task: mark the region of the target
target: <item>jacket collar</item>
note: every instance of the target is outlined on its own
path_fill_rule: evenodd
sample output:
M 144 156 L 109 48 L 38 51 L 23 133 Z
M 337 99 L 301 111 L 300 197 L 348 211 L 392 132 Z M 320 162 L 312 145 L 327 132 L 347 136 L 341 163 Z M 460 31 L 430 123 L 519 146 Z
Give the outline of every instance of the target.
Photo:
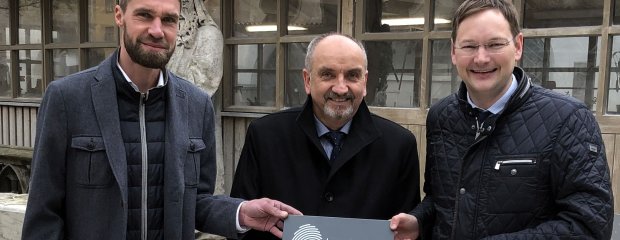
M 532 86 L 531 79 L 525 72 L 522 68 L 514 66 L 513 73 L 517 82 L 517 88 L 513 95 L 509 99 L 503 111 L 498 114 L 499 115 L 505 112 L 511 112 L 520 106 L 528 99 L 531 94 L 531 88 Z M 461 110 L 465 112 L 472 112 L 472 108 L 467 99 L 467 89 L 465 83 L 461 82 L 459 90 L 457 93 L 457 97 L 459 101 L 459 105 Z
M 107 155 L 111 166 L 112 171 L 118 183 L 121 192 L 121 196 L 124 202 L 123 206 L 127 206 L 128 191 L 127 188 L 127 167 L 125 149 L 123 144 L 121 132 L 115 81 L 112 73 L 115 61 L 118 54 L 118 48 L 114 53 L 99 65 L 94 76 L 95 81 L 91 85 L 91 91 L 93 104 L 95 113 L 105 146 Z
M 349 133 L 344 139 L 342 150 L 331 166 L 329 178 L 340 168 L 353 158 L 353 157 L 365 147 L 381 136 L 381 132 L 377 128 L 372 118 L 372 114 L 363 100 L 358 109 L 351 122 L 351 127 Z M 318 137 L 314 121 L 314 117 L 312 99 L 309 94 L 301 111 L 296 120 L 297 123 L 302 130 L 315 147 L 322 152 L 324 152 Z M 324 155 L 325 159 L 323 159 L 326 166 L 329 166 L 328 161 L 328 156 Z

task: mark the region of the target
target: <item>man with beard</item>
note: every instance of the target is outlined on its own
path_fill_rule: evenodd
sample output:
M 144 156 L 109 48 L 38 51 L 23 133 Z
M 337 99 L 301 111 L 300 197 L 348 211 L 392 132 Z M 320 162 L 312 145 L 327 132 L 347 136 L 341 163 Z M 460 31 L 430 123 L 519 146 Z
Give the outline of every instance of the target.
M 370 113 L 363 99 L 366 94 L 367 68 L 366 54 L 363 45 L 355 39 L 336 33 L 329 33 L 313 39 L 308 47 L 303 74 L 305 90 L 308 95 L 304 107 L 289 109 L 254 120 L 248 128 L 245 142 L 236 171 L 231 196 L 246 198 L 268 197 L 279 200 L 296 208 L 307 215 L 377 219 L 388 219 L 398 212 L 411 210 L 420 201 L 419 188 L 419 167 L 416 140 L 412 133 L 395 123 Z M 250 231 L 242 239 L 275 239 L 275 237 L 256 231 Z
M 214 111 L 209 96 L 195 86 L 167 71 L 165 67 L 173 52 L 179 19 L 180 4 L 178 0 L 121 0 L 115 11 L 115 22 L 121 30 L 120 48 L 97 67 L 52 82 L 47 89 L 40 108 L 32 167 L 31 183 L 22 239 L 194 239 L 194 229 L 234 238 L 248 227 L 281 236 L 281 221 L 288 213 L 299 214 L 296 210 L 278 201 L 267 199 L 247 201 L 221 196 L 213 196 L 215 173 Z

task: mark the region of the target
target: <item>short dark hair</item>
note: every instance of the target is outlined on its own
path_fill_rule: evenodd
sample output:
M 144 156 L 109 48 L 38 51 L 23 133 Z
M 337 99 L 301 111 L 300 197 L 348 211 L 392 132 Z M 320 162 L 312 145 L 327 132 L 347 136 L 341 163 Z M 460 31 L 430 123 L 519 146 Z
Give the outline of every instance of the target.
M 119 0 L 118 4 L 121 8 L 123 12 L 125 12 L 127 5 L 129 1 L 130 0 Z
M 456 40 L 457 31 L 462 21 L 468 17 L 484 10 L 491 9 L 495 9 L 499 10 L 509 23 L 510 29 L 513 37 L 517 36 L 521 31 L 521 29 L 517 19 L 518 14 L 515 7 L 510 0 L 466 0 L 459 6 L 454 15 L 452 22 L 452 34 L 451 36 L 453 41 L 457 41 Z
M 304 67 L 309 71 L 311 71 L 312 65 L 312 58 L 316 47 L 321 41 L 330 36 L 341 36 L 345 37 L 349 39 L 358 45 L 362 51 L 364 55 L 365 65 L 364 67 L 367 67 L 367 60 L 366 51 L 362 43 L 358 40 L 348 35 L 336 32 L 329 32 L 314 38 L 309 44 L 307 48 L 307 52 L 305 58 L 305 62 Z
M 127 5 L 130 0 L 118 0 L 118 4 L 121 8 L 122 11 L 125 12 Z M 179 0 L 180 5 L 181 4 L 180 1 L 182 0 Z

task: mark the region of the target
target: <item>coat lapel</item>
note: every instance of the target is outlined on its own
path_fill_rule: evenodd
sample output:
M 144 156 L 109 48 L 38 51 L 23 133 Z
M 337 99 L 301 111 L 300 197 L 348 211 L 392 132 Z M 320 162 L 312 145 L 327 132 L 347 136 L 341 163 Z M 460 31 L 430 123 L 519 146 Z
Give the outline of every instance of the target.
M 325 164 L 328 165 L 328 161 L 329 157 L 326 155 L 324 150 L 319 140 L 314 120 L 314 114 L 312 108 L 312 100 L 309 95 L 299 115 L 296 120 L 298 124 L 302 130 L 310 140 L 315 147 L 317 149 L 322 152 L 325 159 Z
M 164 227 L 165 239 L 180 239 L 182 235 L 181 229 L 179 226 L 182 221 L 184 188 L 184 175 L 183 171 L 184 167 L 184 159 L 186 159 L 188 144 L 189 140 L 188 125 L 188 101 L 185 89 L 179 84 L 177 79 L 167 72 L 168 82 L 166 113 L 165 154 L 164 165 L 165 190 L 164 191 Z
M 351 123 L 351 127 L 348 135 L 344 138 L 343 142 L 342 149 L 332 166 L 328 179 L 332 177 L 339 169 L 349 161 L 365 147 L 370 144 L 382 134 L 380 132 L 376 127 L 372 119 L 371 114 L 364 101 L 362 101 Z
M 350 132 L 344 139 L 342 149 L 335 161 L 331 165 L 328 181 L 339 169 L 349 161 L 365 147 L 376 139 L 381 135 L 379 130 L 376 127 L 367 106 L 363 100 L 352 120 Z M 329 157 L 327 157 L 319 139 L 314 121 L 314 114 L 312 108 L 312 100 L 309 95 L 303 108 L 296 120 L 301 128 L 302 130 L 319 151 L 323 153 L 324 159 L 326 166 L 329 166 L 328 161 Z
M 115 81 L 112 72 L 113 63 L 117 58 L 115 53 L 100 65 L 95 76 L 95 80 L 91 86 L 91 92 L 94 109 L 100 130 L 103 138 L 106 151 L 110 164 L 113 173 L 121 191 L 121 196 L 123 200 L 123 206 L 127 208 L 128 195 L 127 191 L 127 168 L 126 157 L 120 127 L 120 120 L 119 116 Z

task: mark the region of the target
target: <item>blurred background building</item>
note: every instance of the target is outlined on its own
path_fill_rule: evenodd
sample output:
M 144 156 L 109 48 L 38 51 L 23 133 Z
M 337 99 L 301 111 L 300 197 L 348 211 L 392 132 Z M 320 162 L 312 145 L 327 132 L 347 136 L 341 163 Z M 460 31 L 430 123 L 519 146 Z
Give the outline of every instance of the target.
M 208 0 L 205 5 L 223 34 L 223 79 L 215 96 L 220 111 L 223 170 L 221 182 L 225 193 L 229 190 L 237 161 L 245 136 L 246 127 L 252 119 L 286 108 L 302 105 L 306 98 L 301 72 L 308 43 L 314 37 L 325 32 L 336 31 L 351 35 L 362 41 L 367 49 L 369 64 L 368 95 L 366 100 L 374 113 L 398 122 L 416 134 L 421 160 L 425 155 L 425 119 L 429 106 L 457 90 L 460 81 L 450 59 L 450 37 L 452 13 L 463 0 Z M 37 111 L 46 86 L 55 79 L 95 66 L 118 47 L 118 30 L 113 21 L 115 0 L 0 0 L 0 192 L 22 193 L 27 191 L 29 165 L 34 139 Z M 597 119 L 602 130 L 616 194 L 620 193 L 620 0 L 513 0 L 519 11 L 525 39 L 523 58 L 519 65 L 532 75 L 534 83 L 584 101 Z M 620 214 L 620 198 L 616 198 L 615 209 Z

